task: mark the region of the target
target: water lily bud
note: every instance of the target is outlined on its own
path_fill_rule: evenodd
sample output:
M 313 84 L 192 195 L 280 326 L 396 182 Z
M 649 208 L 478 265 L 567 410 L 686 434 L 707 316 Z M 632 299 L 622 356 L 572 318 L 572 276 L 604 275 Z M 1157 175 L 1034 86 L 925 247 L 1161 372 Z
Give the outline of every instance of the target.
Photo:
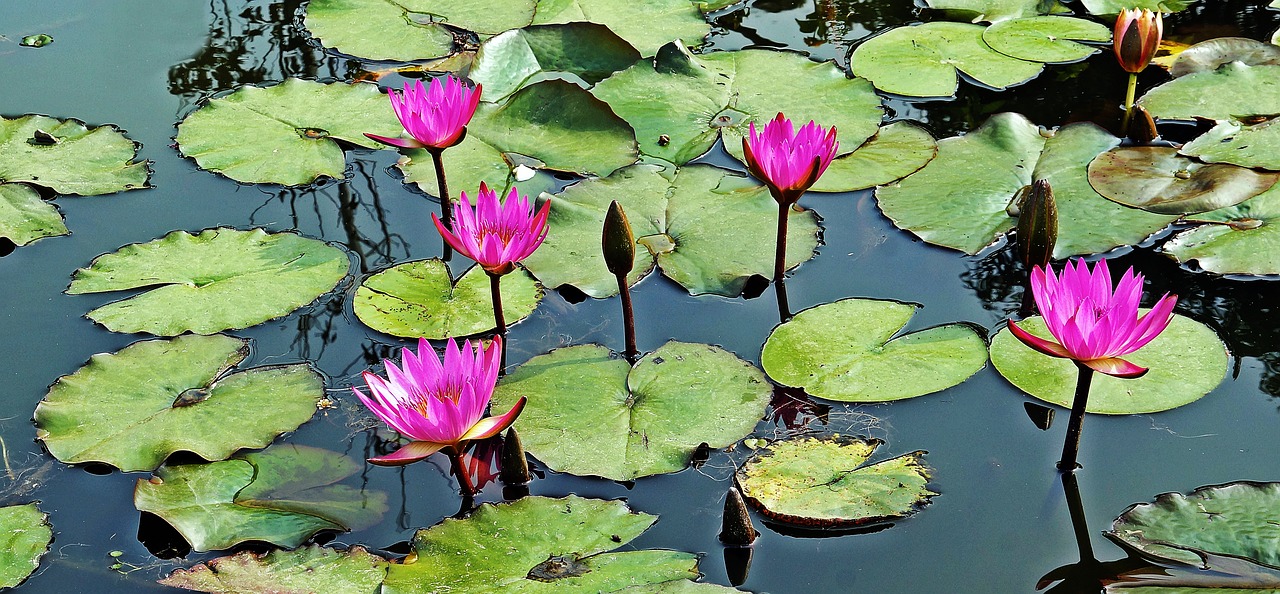
M 1035 266 L 1046 266 L 1051 259 L 1056 242 L 1058 227 L 1058 216 L 1055 202 L 1050 184 L 1045 180 L 1038 180 L 1023 190 L 1023 201 L 1017 224 L 1017 239 L 1020 258 L 1028 268 Z
M 503 448 L 500 460 L 500 480 L 507 485 L 524 485 L 530 481 L 530 474 L 524 448 L 516 431 L 513 427 L 507 430 L 503 444 Z
M 725 502 L 722 523 L 722 530 L 718 538 L 727 545 L 740 546 L 747 546 L 752 544 L 759 534 L 754 528 L 745 503 L 737 487 L 730 486 Z
M 602 250 L 608 270 L 616 276 L 624 276 L 630 273 L 634 265 L 635 249 L 635 243 L 631 228 L 623 207 L 616 201 L 612 201 L 605 218 L 602 236 Z
M 1162 35 L 1162 18 L 1160 13 L 1144 9 L 1124 9 L 1117 18 L 1113 37 L 1115 54 L 1121 67 L 1129 73 L 1139 73 L 1147 66 L 1157 51 Z
M 1133 105 L 1133 111 L 1127 136 L 1134 143 L 1140 145 L 1148 145 L 1159 136 L 1155 121 L 1147 110 L 1143 107 L 1139 105 Z

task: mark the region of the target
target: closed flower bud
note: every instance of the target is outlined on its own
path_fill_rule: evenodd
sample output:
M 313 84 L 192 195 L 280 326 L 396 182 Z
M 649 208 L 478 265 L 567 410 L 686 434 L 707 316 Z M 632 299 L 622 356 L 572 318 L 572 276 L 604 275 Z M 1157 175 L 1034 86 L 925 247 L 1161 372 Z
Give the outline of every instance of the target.
M 1129 73 L 1139 73 L 1147 66 L 1155 54 L 1160 43 L 1162 35 L 1162 18 L 1160 14 L 1146 9 L 1125 9 L 1118 16 L 1113 37 L 1115 54 L 1121 67 Z
M 1022 202 L 1017 224 L 1017 238 L 1019 255 L 1023 263 L 1029 268 L 1036 266 L 1046 266 L 1051 259 L 1056 242 L 1058 229 L 1058 216 L 1055 202 L 1050 184 L 1045 180 L 1038 180 L 1023 189 Z
M 624 276 L 630 273 L 634 265 L 635 249 L 635 240 L 628 219 L 622 207 L 617 201 L 612 201 L 605 218 L 602 235 L 602 252 L 609 271 L 616 276 Z

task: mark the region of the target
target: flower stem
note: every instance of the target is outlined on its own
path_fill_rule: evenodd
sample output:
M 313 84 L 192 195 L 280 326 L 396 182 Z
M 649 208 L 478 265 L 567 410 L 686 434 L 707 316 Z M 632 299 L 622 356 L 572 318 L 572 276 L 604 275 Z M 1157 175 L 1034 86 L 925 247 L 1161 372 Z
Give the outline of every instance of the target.
M 466 499 L 474 499 L 475 491 L 468 472 L 462 458 L 462 446 L 454 446 L 449 448 L 449 454 L 453 471 L 458 480 L 461 491 L 461 495 Z
M 1073 472 L 1079 467 L 1076 461 L 1082 427 L 1093 370 L 1087 366 L 1077 361 L 1078 377 L 1061 460 L 1057 463 L 1057 468 L 1063 472 Z
M 778 306 L 780 323 L 784 323 L 791 319 L 792 315 L 789 309 L 789 302 L 784 279 L 780 277 L 774 285 Z
M 785 257 L 788 219 L 788 214 L 791 204 L 780 202 L 777 230 L 774 273 L 774 282 L 778 283 L 782 281 L 786 267 Z
M 625 339 L 625 356 L 628 362 L 634 365 L 638 357 L 632 301 L 629 286 L 627 282 L 626 274 L 621 274 L 616 277 L 619 289 L 623 311 Z
M 452 202 L 448 190 L 442 157 L 443 149 L 428 149 L 432 157 L 437 179 L 438 191 L 442 211 L 441 216 L 442 223 L 447 230 L 453 231 L 453 215 Z M 442 259 L 447 262 L 451 260 L 453 250 L 446 240 L 443 246 Z
M 494 313 L 495 322 L 498 334 L 502 336 L 505 340 L 507 333 L 507 327 L 504 316 L 500 286 L 501 275 L 492 273 L 486 272 L 490 279 L 491 297 Z M 502 348 L 501 361 L 499 371 L 500 376 L 505 373 L 507 348 Z
M 1123 137 L 1127 135 L 1133 111 L 1133 107 L 1135 99 L 1138 73 L 1130 73 L 1126 94 L 1125 105 L 1125 111 L 1119 136 Z

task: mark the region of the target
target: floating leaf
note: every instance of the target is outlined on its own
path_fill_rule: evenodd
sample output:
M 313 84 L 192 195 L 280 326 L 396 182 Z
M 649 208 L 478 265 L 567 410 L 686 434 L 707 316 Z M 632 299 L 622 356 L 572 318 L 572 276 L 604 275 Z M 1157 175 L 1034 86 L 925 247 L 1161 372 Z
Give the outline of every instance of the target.
M 527 497 L 507 504 L 483 504 L 467 519 L 447 519 L 432 528 L 418 531 L 413 540 L 415 560 L 391 565 L 383 590 L 386 594 L 422 594 L 451 591 L 483 593 L 498 592 L 545 593 L 573 591 L 607 593 L 633 586 L 697 578 L 697 557 L 689 553 L 661 550 L 631 550 L 611 552 L 638 537 L 658 519 L 654 516 L 633 512 L 622 502 L 586 499 L 571 495 L 564 498 Z M 501 543 L 501 546 L 476 546 L 480 543 Z
M 1252 115 L 1280 114 L 1280 65 L 1247 66 L 1241 63 L 1232 62 L 1212 71 L 1198 72 L 1177 78 L 1153 88 L 1137 101 L 1155 117 L 1167 119 L 1190 120 L 1198 117 L 1224 121 Z
M 38 568 L 41 559 L 48 550 L 53 538 L 52 528 L 48 522 L 47 515 L 39 510 L 36 503 L 0 507 L 0 588 L 13 588 L 20 584 Z
M 1124 379 L 1095 373 L 1091 386 L 1087 412 L 1103 414 L 1136 414 L 1164 411 L 1196 401 L 1207 394 L 1221 382 L 1227 370 L 1228 359 L 1225 347 L 1213 330 L 1186 317 L 1176 314 L 1167 328 L 1155 339 L 1124 359 L 1150 370 L 1140 379 Z M 1010 382 L 1033 397 L 1068 408 L 1072 404 L 1078 371 L 1076 365 L 1068 359 L 1050 357 L 1033 350 L 1002 329 L 992 338 L 990 350 L 992 365 Z M 1018 322 L 1020 327 L 1037 336 L 1052 340 L 1041 318 L 1037 316 Z
M 1111 32 L 1108 27 L 1091 21 L 1068 17 L 1042 16 L 1002 21 L 987 28 L 982 35 L 983 41 L 996 51 L 1016 59 L 1048 63 L 1063 63 L 1080 61 L 1100 51 L 1099 47 L 1077 43 L 1081 41 L 1096 42 L 1111 42 Z
M 925 0 L 925 4 L 932 9 L 959 13 L 976 22 L 997 22 L 1043 15 L 1068 10 L 1055 0 Z
M 1162 245 L 1162 251 L 1183 264 L 1195 260 L 1203 270 L 1220 274 L 1280 275 L 1280 184 L 1265 192 L 1238 205 L 1189 217 L 1194 222 L 1220 223 L 1202 225 L 1179 233 Z
M 88 127 L 77 120 L 63 120 L 37 115 L 27 115 L 13 119 L 0 117 L 0 183 L 21 182 L 48 188 L 60 194 L 97 195 L 147 187 L 148 177 L 147 162 L 136 160 L 138 145 L 113 126 Z
M 1190 74 L 1215 70 L 1222 65 L 1237 61 L 1249 66 L 1260 65 L 1280 65 L 1280 47 L 1252 39 L 1240 37 L 1225 37 L 1207 40 L 1196 44 L 1178 54 L 1170 69 L 1170 75 L 1176 78 Z
M 21 39 L 19 45 L 25 47 L 38 48 L 46 46 L 54 41 L 53 37 L 47 34 L 36 34 L 26 36 Z
M 771 397 L 771 388 L 761 371 L 716 346 L 671 341 L 641 359 L 634 368 L 601 345 L 585 345 L 562 348 L 529 360 L 499 383 L 492 398 L 495 411 L 512 405 L 523 395 L 529 400 L 516 425 L 526 449 L 554 471 L 624 480 L 685 469 L 700 443 L 716 449 L 736 442 L 754 429 Z
M 615 591 L 618 594 L 705 594 L 733 592 L 742 592 L 737 589 L 710 583 L 700 583 L 682 579 L 648 585 L 634 586 Z
M 871 38 L 859 45 L 850 57 L 853 74 L 867 79 L 884 92 L 913 97 L 945 97 L 954 95 L 958 88 L 960 71 L 980 83 L 999 90 L 1029 81 L 1042 71 L 1043 64 L 1011 58 L 992 49 L 983 40 L 984 26 L 946 22 L 931 22 L 916 26 L 898 27 Z
M 287 314 L 311 302 L 333 288 L 346 274 L 350 263 L 343 250 L 291 233 L 268 233 L 260 228 L 248 231 L 221 228 L 205 230 L 194 236 L 184 231 L 174 231 L 160 239 L 141 244 L 133 244 L 94 259 L 89 267 L 76 270 L 67 294 L 83 294 L 148 288 L 146 292 L 93 309 L 87 316 L 115 332 L 145 332 L 166 337 L 183 333 L 212 334 L 223 330 L 245 328 Z
M 1252 125 L 1246 125 L 1236 121 L 1219 122 L 1214 128 L 1186 144 L 1178 151 L 1182 154 L 1210 163 L 1226 163 L 1247 167 L 1271 170 L 1280 170 L 1280 118 L 1274 118 Z
M 357 289 L 353 304 L 355 314 L 363 323 L 376 330 L 393 336 L 436 339 L 478 334 L 495 328 L 490 278 L 479 266 L 473 266 L 455 282 L 451 282 L 448 266 L 439 258 L 399 264 L 371 275 Z M 541 300 L 544 291 L 528 273 L 520 269 L 501 278 L 503 314 L 509 324 L 529 316 Z
M 863 465 L 883 442 L 877 439 L 835 437 L 790 439 L 776 442 L 754 454 L 738 471 L 736 477 L 745 499 L 774 521 L 820 528 L 857 526 L 909 516 L 924 506 L 937 493 L 927 490 L 930 473 L 923 460 L 924 451 L 917 451 L 869 465 Z
M 1081 0 L 1083 4 L 1090 14 L 1107 16 L 1116 15 L 1123 9 L 1127 8 L 1134 9 L 1148 9 L 1154 12 L 1168 13 L 1181 12 L 1199 0 Z
M 366 148 L 382 148 L 381 144 L 364 137 L 366 132 L 395 138 L 403 129 L 385 96 L 372 84 L 320 83 L 291 77 L 280 84 L 268 87 L 245 86 L 228 95 L 207 102 L 178 124 L 177 144 L 183 155 L 194 159 L 199 166 L 241 182 L 305 185 L 323 176 L 339 179 L 344 177 L 345 157 L 338 140 Z
M 973 328 L 965 324 L 951 324 L 899 335 L 919 306 L 897 302 L 867 299 L 845 299 L 805 310 L 773 330 L 763 347 L 761 363 L 772 380 L 786 386 L 803 387 L 810 395 L 843 402 L 875 402 L 905 399 L 940 391 L 960 383 L 984 367 L 987 359 L 985 341 Z
M 642 153 L 679 165 L 707 152 L 721 136 L 727 151 L 742 161 L 741 142 L 753 122 L 759 127 L 780 112 L 802 124 L 810 120 L 838 128 L 838 139 L 845 152 L 850 152 L 876 133 L 882 116 L 881 100 L 865 79 L 849 79 L 833 62 L 815 63 L 798 54 L 766 50 L 721 51 L 694 56 L 678 45 L 666 45 L 652 62 L 644 60 L 598 84 L 592 91 L 633 127 Z
M 346 54 L 374 60 L 414 61 L 446 56 L 453 50 L 453 34 L 440 23 L 427 20 L 429 16 L 420 12 L 423 2 L 383 0 L 310 0 L 306 5 L 304 23 L 306 29 L 326 46 Z
M 342 551 L 313 545 L 292 551 L 274 550 L 262 555 L 245 550 L 229 557 L 216 558 L 188 569 L 178 569 L 159 582 L 166 586 L 216 594 L 299 594 L 314 593 L 335 594 L 377 594 L 387 571 L 385 560 L 358 546 Z
M 0 237 L 8 238 L 20 247 L 42 238 L 65 235 L 69 233 L 57 208 L 42 199 L 37 191 L 24 184 L 0 184 Z
M 637 243 L 636 262 L 629 279 L 633 284 L 658 265 L 665 275 L 695 294 L 738 295 L 751 275 L 771 276 L 773 272 L 778 206 L 766 189 L 748 178 L 706 165 L 687 166 L 671 172 L 656 165 L 638 165 L 618 171 L 609 178 L 585 180 L 550 198 L 549 233 L 543 245 L 523 263 L 549 288 L 569 284 L 596 298 L 615 295 L 618 283 L 605 265 L 600 248 L 600 234 L 610 202 L 617 200 L 628 214 Z M 791 209 L 789 213 L 787 260 L 788 269 L 812 257 L 818 244 L 817 216 L 810 211 Z
M 1101 154 L 1088 165 L 1089 182 L 1098 193 L 1120 204 L 1162 214 L 1193 214 L 1236 205 L 1267 190 L 1280 179 L 1280 174 L 1259 172 L 1251 169 L 1225 164 L 1204 164 L 1178 154 L 1178 150 L 1170 147 L 1120 147 Z
M 481 45 L 468 76 L 473 80 L 484 85 L 485 100 L 497 102 L 531 82 L 565 73 L 571 74 L 589 85 L 594 84 L 640 60 L 641 55 L 624 40 L 604 26 L 591 23 L 569 23 L 561 25 L 544 25 L 508 31 L 491 38 Z
M 312 417 L 324 392 L 323 378 L 306 364 L 264 367 L 227 374 L 249 355 L 248 341 L 222 335 L 208 336 L 183 336 L 170 340 L 152 340 L 135 343 L 116 353 L 94 355 L 89 363 L 74 373 L 58 379 L 35 410 L 37 436 L 58 460 L 68 463 L 102 462 L 127 471 L 156 469 L 173 451 L 189 451 L 209 460 L 222 460 L 242 448 L 264 448 L 279 434 L 293 430 Z
M 282 444 L 219 462 L 159 467 L 152 480 L 140 479 L 135 486 L 134 503 L 139 510 L 157 515 L 174 527 L 198 551 L 225 549 L 242 542 L 262 541 L 288 548 L 296 547 L 321 530 L 347 531 L 371 526 L 387 511 L 386 494 L 336 483 L 360 471 L 363 465 L 340 454 L 310 447 Z
M 810 189 L 817 192 L 839 192 L 859 190 L 889 183 L 907 176 L 924 167 L 937 153 L 937 144 L 930 133 L 918 125 L 908 121 L 897 121 L 882 127 L 877 134 L 850 154 L 834 159 L 826 171 Z

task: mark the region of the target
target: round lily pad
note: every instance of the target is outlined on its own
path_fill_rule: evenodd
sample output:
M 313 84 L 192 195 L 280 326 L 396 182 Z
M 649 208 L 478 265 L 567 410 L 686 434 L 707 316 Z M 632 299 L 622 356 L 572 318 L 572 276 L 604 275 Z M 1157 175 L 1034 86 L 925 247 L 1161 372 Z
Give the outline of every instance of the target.
M 1267 190 L 1280 179 L 1280 173 L 1265 173 L 1229 164 L 1204 164 L 1178 154 L 1178 150 L 1170 147 L 1120 147 L 1101 154 L 1088 165 L 1089 182 L 1098 193 L 1120 204 L 1162 214 L 1193 214 L 1236 205 Z
M 1212 129 L 1186 144 L 1178 151 L 1182 154 L 1210 163 L 1226 163 L 1246 167 L 1280 171 L 1280 119 L 1272 118 L 1256 124 L 1247 125 L 1237 121 L 1220 122 Z
M 451 280 L 448 267 L 441 259 L 435 258 L 399 264 L 371 275 L 357 289 L 353 304 L 355 314 L 365 325 L 392 336 L 437 339 L 478 334 L 496 328 L 489 276 L 478 266 L 474 266 L 455 281 Z M 521 268 L 503 277 L 501 283 L 503 316 L 509 324 L 523 319 L 531 314 L 543 296 L 543 291 L 536 281 Z
M 1029 81 L 1042 71 L 1043 64 L 1009 57 L 994 50 L 983 41 L 984 26 L 963 23 L 931 22 L 920 25 L 895 28 L 862 42 L 849 57 L 853 74 L 868 79 L 881 91 L 912 97 L 948 97 L 957 93 L 960 71 L 979 83 L 999 90 Z
M 1280 184 L 1267 191 L 1238 205 L 1189 217 L 1192 222 L 1209 222 L 1181 232 L 1169 239 L 1162 247 L 1163 252 L 1182 263 L 1196 261 L 1203 270 L 1219 274 L 1280 275 Z
M 1210 39 L 1196 44 L 1178 54 L 1170 69 L 1170 75 L 1176 78 L 1197 72 L 1212 71 L 1224 64 L 1237 61 L 1247 65 L 1280 65 L 1280 46 L 1242 37 L 1225 37 Z
M 337 483 L 359 472 L 364 466 L 341 454 L 310 447 L 282 444 L 258 452 L 246 453 L 225 461 L 160 467 L 152 479 L 138 479 L 133 500 L 139 511 L 155 514 L 175 528 L 196 551 L 225 549 L 242 542 L 261 541 L 287 548 L 297 547 L 319 531 L 328 530 L 344 532 L 374 525 L 388 509 L 386 494 L 379 491 Z
M 1101 51 L 1097 45 L 1085 45 L 1080 41 L 1100 43 L 1112 41 L 1110 28 L 1095 22 L 1076 18 L 1056 16 L 1038 16 L 1001 21 L 987 28 L 982 34 L 982 39 L 993 49 L 1007 56 L 1022 60 L 1049 63 L 1065 63 L 1079 61 Z
M 527 451 L 555 471 L 583 475 L 593 475 L 619 481 L 682 470 L 702 442 L 713 448 L 726 447 L 750 433 L 763 416 L 773 391 L 761 371 L 718 347 L 672 341 L 642 358 L 634 368 L 606 348 L 595 344 L 562 348 L 529 360 L 499 382 L 493 397 L 494 410 L 512 406 L 521 395 L 529 399 L 515 426 Z
M 209 460 L 222 460 L 242 448 L 263 448 L 285 431 L 292 431 L 314 415 L 318 401 L 324 397 L 324 383 L 319 374 L 306 364 L 263 367 L 228 373 L 249 355 L 248 341 L 223 335 L 205 336 L 186 335 L 170 340 L 152 340 L 135 343 L 116 353 L 94 355 L 86 366 L 56 381 L 34 411 L 38 437 L 58 460 L 68 463 L 103 462 L 126 471 L 153 470 L 175 451 L 189 451 Z
M 43 200 L 37 191 L 24 184 L 0 184 L 0 237 L 8 238 L 20 247 L 42 238 L 65 235 L 69 233 L 57 208 L 50 203 Z
M 228 95 L 209 101 L 179 123 L 176 141 L 182 154 L 195 160 L 199 166 L 241 182 L 305 185 L 323 176 L 343 179 L 345 166 L 344 152 L 337 140 L 367 148 L 383 148 L 381 144 L 366 138 L 364 132 L 393 137 L 399 136 L 402 129 L 385 95 L 373 84 L 322 83 L 292 78 L 277 85 L 266 87 L 243 87 Z
M 265 554 L 243 551 L 231 556 L 214 559 L 187 569 L 178 569 L 158 582 L 170 587 L 216 594 L 284 592 L 309 592 L 333 594 L 367 594 L 378 592 L 387 570 L 386 560 L 358 546 L 342 551 L 313 545 L 292 551 L 272 550 Z
M 1123 9 L 1145 9 L 1166 14 L 1183 11 L 1199 0 L 1081 0 L 1084 6 L 1090 14 L 1107 16 L 1116 15 Z
M 1155 339 L 1124 359 L 1150 370 L 1147 374 L 1137 379 L 1124 379 L 1094 373 L 1086 411 L 1101 414 L 1137 414 L 1164 411 L 1191 403 L 1206 395 L 1221 382 L 1227 371 L 1228 357 L 1225 346 L 1212 329 L 1181 315 L 1175 315 L 1168 327 Z M 1072 360 L 1047 356 L 1026 346 L 1004 328 L 992 338 L 990 350 L 992 365 L 1010 382 L 1033 397 L 1068 408 L 1072 403 L 1078 371 Z M 1037 336 L 1052 340 L 1041 318 L 1037 316 L 1018 322 L 1020 327 Z
M 1199 117 L 1222 121 L 1231 120 L 1241 116 L 1280 114 L 1280 65 L 1249 66 L 1242 63 L 1232 62 L 1211 71 L 1198 72 L 1177 78 L 1153 88 L 1142 96 L 1138 102 L 1157 118 L 1189 120 Z
M 976 22 L 991 22 L 996 23 L 1016 19 L 1034 17 L 1045 14 L 1069 11 L 1056 1 L 1036 0 L 925 0 L 925 5 L 932 9 L 955 13 Z
M 430 21 L 430 15 L 420 12 L 423 2 L 383 0 L 310 0 L 306 5 L 304 23 L 306 29 L 324 45 L 346 54 L 374 60 L 414 61 L 446 56 L 453 50 L 454 36 L 442 23 Z
M 77 270 L 66 293 L 79 294 L 146 289 L 150 290 L 100 307 L 87 314 L 89 318 L 116 332 L 143 332 L 170 337 L 187 332 L 210 334 L 229 329 L 244 328 L 285 315 L 316 300 L 344 278 L 350 265 L 346 252 L 325 243 L 290 233 L 269 233 L 261 229 L 247 231 L 219 228 L 205 230 L 196 235 L 177 230 L 149 243 L 127 245 L 116 252 L 96 257 L 89 267 Z
M 828 168 L 810 189 L 816 192 L 841 192 L 858 190 L 886 184 L 905 177 L 921 169 L 937 155 L 937 144 L 931 134 L 919 125 L 908 121 L 897 121 L 882 127 L 877 134 L 853 152 L 833 160 Z
M 874 451 L 884 442 L 877 439 L 834 437 L 779 440 L 758 451 L 738 470 L 736 477 L 745 499 L 774 521 L 820 528 L 857 526 L 904 517 L 914 513 L 927 504 L 935 493 L 926 488 L 931 474 L 923 459 L 925 451 L 917 451 L 864 466 Z
M 0 183 L 21 182 L 48 188 L 59 194 L 97 195 L 147 187 L 149 173 L 146 162 L 135 160 L 139 145 L 125 136 L 118 128 L 109 125 L 91 128 L 76 120 L 62 120 L 39 115 L 27 115 L 13 119 L 0 117 Z
M 526 497 L 510 503 L 482 505 L 466 519 L 447 519 L 433 527 L 418 531 L 413 539 L 414 559 L 391 565 L 382 592 L 389 594 L 419 594 L 474 591 L 483 583 L 483 591 L 540 594 L 558 592 L 615 592 L 629 587 L 698 577 L 696 554 L 654 549 L 637 550 L 626 545 L 656 522 L 656 516 L 631 511 L 624 502 L 587 499 L 571 495 L 564 498 Z M 502 546 L 476 546 L 486 542 L 500 542 Z
M 48 550 L 53 538 L 52 528 L 48 522 L 48 516 L 39 510 L 36 503 L 0 507 L 0 559 L 0 588 L 13 588 L 19 585 L 38 568 L 41 559 Z
M 847 402 L 875 402 L 905 399 L 935 392 L 957 385 L 984 367 L 987 359 L 986 345 L 982 337 L 968 324 L 951 324 L 899 335 L 919 306 L 891 301 L 864 299 L 846 299 L 804 310 L 772 331 L 763 348 L 760 362 L 772 380 L 786 386 L 804 388 L 807 393 L 826 399 Z
M 692 165 L 673 170 L 654 165 L 637 165 L 620 170 L 608 178 L 587 180 L 574 185 L 551 199 L 548 239 L 524 264 L 549 288 L 570 284 L 593 297 L 605 297 L 618 293 L 617 281 L 605 264 L 599 243 L 605 216 L 611 202 L 617 200 L 627 212 L 636 241 L 635 264 L 628 280 L 635 283 L 657 265 L 665 275 L 695 294 L 739 295 L 751 275 L 771 276 L 774 264 L 778 206 L 763 186 L 748 178 L 712 166 Z M 787 264 L 791 268 L 812 257 L 819 243 L 818 217 L 811 211 L 791 209 L 789 213 Z
M 707 152 L 721 136 L 727 151 L 742 161 L 741 142 L 753 122 L 758 128 L 781 112 L 800 125 L 812 120 L 826 127 L 835 126 L 843 153 L 851 152 L 878 131 L 882 115 L 881 100 L 866 80 L 849 78 L 832 62 L 816 63 L 798 54 L 767 50 L 721 51 L 694 56 L 677 43 L 664 47 L 653 61 L 642 61 L 596 85 L 593 92 L 633 127 L 642 153 L 679 165 Z
M 480 46 L 468 75 L 470 79 L 482 85 L 486 101 L 498 102 L 529 83 L 544 79 L 570 74 L 589 85 L 597 83 L 615 72 L 628 67 L 641 58 L 639 52 L 607 27 L 591 23 L 570 23 L 558 25 L 542 25 L 508 31 L 492 37 Z

